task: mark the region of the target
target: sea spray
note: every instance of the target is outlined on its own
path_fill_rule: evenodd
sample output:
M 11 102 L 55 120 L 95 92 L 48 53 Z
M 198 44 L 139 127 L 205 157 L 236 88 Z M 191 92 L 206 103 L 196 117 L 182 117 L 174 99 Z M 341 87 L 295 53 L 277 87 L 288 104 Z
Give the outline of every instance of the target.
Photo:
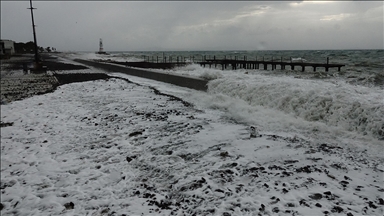
M 345 83 L 332 83 L 319 80 L 303 80 L 287 77 L 271 77 L 260 75 L 253 75 L 244 78 L 236 77 L 228 77 L 214 80 L 209 83 L 209 93 L 214 94 L 222 94 L 243 100 L 247 103 L 254 106 L 261 106 L 277 110 L 314 122 L 319 121 L 331 126 L 341 127 L 348 131 L 355 131 L 364 135 L 368 135 L 380 139 L 384 139 L 384 101 L 383 97 L 384 93 L 382 90 L 375 90 L 360 86 L 355 86 Z

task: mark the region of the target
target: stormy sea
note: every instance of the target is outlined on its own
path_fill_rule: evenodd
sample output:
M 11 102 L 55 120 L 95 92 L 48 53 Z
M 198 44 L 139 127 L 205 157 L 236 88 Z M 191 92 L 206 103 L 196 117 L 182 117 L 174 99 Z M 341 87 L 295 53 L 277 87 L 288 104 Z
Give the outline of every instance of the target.
M 2 121 L 13 123 L 1 129 L 1 164 L 2 214 L 17 215 L 249 215 L 384 215 L 383 187 L 384 161 L 384 50 L 306 50 L 300 51 L 196 51 L 152 52 L 108 52 L 104 55 L 88 52 L 69 52 L 52 54 L 61 62 L 69 64 L 81 64 L 74 59 L 80 59 L 113 64 L 117 62 L 164 61 L 171 59 L 191 63 L 170 69 L 140 69 L 146 71 L 199 78 L 208 81 L 208 90 L 204 92 L 111 71 L 106 72 L 96 67 L 75 71 L 55 71 L 55 73 L 106 73 L 110 78 L 106 79 L 62 85 L 52 92 L 0 106 Z M 265 60 L 327 63 L 344 64 L 341 70 L 319 68 L 315 72 L 309 66 L 304 72 L 300 69 L 238 69 L 202 66 L 198 63 L 203 59 L 245 59 L 250 60 Z
M 190 76 L 210 80 L 208 93 L 226 96 L 230 100 L 240 100 L 250 109 L 263 109 L 276 111 L 294 118 L 301 118 L 303 122 L 284 124 L 283 128 L 288 131 L 292 128 L 304 128 L 314 130 L 313 124 L 321 123 L 327 128 L 334 127 L 333 132 L 341 130 L 350 134 L 350 132 L 380 140 L 384 140 L 384 99 L 383 95 L 384 83 L 384 50 L 302 50 L 298 51 L 186 51 L 164 52 L 110 52 L 110 55 L 99 55 L 92 53 L 76 53 L 86 59 L 98 59 L 122 62 L 152 61 L 163 62 L 175 61 L 195 62 L 184 67 L 179 67 L 169 70 L 151 69 L 155 71 Z M 318 68 L 316 72 L 309 66 L 303 73 L 298 66 L 293 70 L 288 69 L 282 70 L 278 66 L 276 70 L 272 70 L 270 64 L 267 70 L 243 69 L 233 70 L 229 69 L 221 70 L 220 64 L 215 67 L 201 67 L 198 62 L 212 58 L 223 59 L 254 60 L 321 63 L 326 63 L 328 58 L 329 63 L 342 64 L 346 65 L 339 71 L 335 68 L 330 68 L 328 72 L 323 68 Z M 248 121 L 254 117 L 248 115 L 249 110 L 245 111 L 238 107 L 233 112 L 244 121 Z M 217 103 L 210 106 L 219 106 Z M 263 123 L 263 127 L 267 125 Z

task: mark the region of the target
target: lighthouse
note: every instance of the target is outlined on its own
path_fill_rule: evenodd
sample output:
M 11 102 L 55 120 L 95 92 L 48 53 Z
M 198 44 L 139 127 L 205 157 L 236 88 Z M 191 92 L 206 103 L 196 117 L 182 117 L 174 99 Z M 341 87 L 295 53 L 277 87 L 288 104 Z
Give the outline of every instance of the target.
M 103 43 L 101 38 L 100 37 L 99 46 L 99 53 L 102 53 L 103 51 Z
M 103 42 L 101 38 L 100 37 L 99 44 L 99 52 L 95 52 L 98 54 L 106 54 L 108 53 L 104 52 L 103 47 Z

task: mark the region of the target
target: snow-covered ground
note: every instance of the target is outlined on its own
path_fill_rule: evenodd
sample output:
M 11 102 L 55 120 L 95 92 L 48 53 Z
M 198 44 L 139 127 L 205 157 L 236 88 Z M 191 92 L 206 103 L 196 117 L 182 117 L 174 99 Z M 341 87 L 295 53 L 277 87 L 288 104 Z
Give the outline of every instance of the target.
M 383 161 L 380 141 L 370 141 L 366 146 L 360 145 L 364 137 L 355 134 L 358 141 L 353 143 L 352 138 L 339 131 L 344 136 L 338 138 L 330 132 L 338 128 L 328 128 L 324 123 L 306 123 L 298 117 L 293 117 L 286 113 L 254 105 L 249 106 L 239 97 L 229 98 L 216 92 L 205 93 L 135 77 L 113 73 L 114 79 L 62 85 L 54 92 L 1 105 L 1 122 L 12 123 L 1 128 L 1 215 L 317 215 L 384 215 Z M 258 134 L 254 137 L 250 137 L 252 125 L 256 126 Z M 305 127 L 310 127 L 311 134 L 303 133 Z M 135 83 L 127 82 L 127 78 Z

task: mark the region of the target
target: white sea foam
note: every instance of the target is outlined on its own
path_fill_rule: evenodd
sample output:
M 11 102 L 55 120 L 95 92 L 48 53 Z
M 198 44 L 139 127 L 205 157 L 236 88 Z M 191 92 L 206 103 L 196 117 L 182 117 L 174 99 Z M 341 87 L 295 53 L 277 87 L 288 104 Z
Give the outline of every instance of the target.
M 299 57 L 295 58 L 291 58 L 292 61 L 295 62 L 306 62 L 307 60 L 303 58 Z
M 366 209 L 368 215 L 381 215 L 383 209 L 378 206 L 382 181 L 382 163 L 372 154 L 358 154 L 350 160 L 350 151 L 331 145 L 315 145 L 296 138 L 292 133 L 277 138 L 261 130 L 262 137 L 251 138 L 246 126 L 221 120 L 221 111 L 207 109 L 200 111 L 164 96 L 155 94 L 152 89 L 117 79 L 112 79 L 62 85 L 57 91 L 1 106 L 2 120 L 15 124 L 1 129 L 1 140 L 2 144 L 1 159 L 2 215 L 102 215 L 109 213 L 135 215 L 202 215 L 208 214 L 221 215 L 230 211 L 231 215 L 258 214 L 260 206 L 265 206 L 265 215 L 274 215 L 277 209 L 287 209 L 287 203 L 291 203 L 289 209 L 299 215 L 319 215 L 337 205 L 345 209 L 350 207 L 354 215 L 361 215 L 368 203 L 379 207 Z M 320 200 L 313 199 L 313 194 L 321 194 L 330 190 L 336 199 L 324 198 Z M 152 205 L 154 200 L 165 205 Z M 227 103 L 235 99 L 225 96 Z M 174 92 L 183 92 L 178 89 L 168 88 Z M 311 153 L 312 147 L 319 150 Z M 324 208 L 315 206 L 319 202 Z M 331 154 L 328 148 L 335 148 Z M 306 206 L 302 205 L 304 199 Z

